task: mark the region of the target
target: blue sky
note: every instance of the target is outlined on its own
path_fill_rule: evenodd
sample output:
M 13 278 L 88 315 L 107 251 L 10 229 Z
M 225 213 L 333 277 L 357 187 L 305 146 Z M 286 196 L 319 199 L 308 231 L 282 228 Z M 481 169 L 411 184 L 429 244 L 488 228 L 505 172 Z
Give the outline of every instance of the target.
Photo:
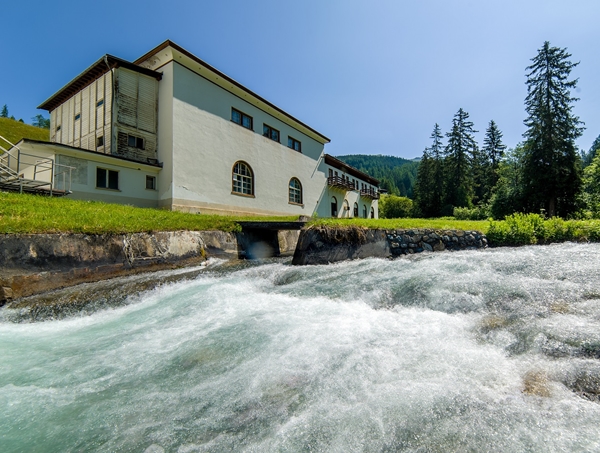
M 479 132 L 476 137 L 481 144 L 488 122 L 493 119 L 504 134 L 504 142 L 511 147 L 521 141 L 524 128 L 525 69 L 546 39 L 554 46 L 568 49 L 574 62 L 581 61 L 571 76 L 579 78 L 575 111 L 587 128 L 577 145 L 587 150 L 600 132 L 600 1 L 594 0 L 419 0 L 355 0 L 255 1 L 108 0 L 93 2 L 62 0 L 51 2 L 35 0 L 27 2 L 5 2 L 0 52 L 4 69 L 0 74 L 0 105 L 8 104 L 9 113 L 28 122 L 39 112 L 36 107 L 97 59 L 107 53 L 132 61 L 168 38 L 332 139 L 325 151 L 331 154 L 382 154 L 410 158 L 421 156 L 436 121 L 446 133 L 458 108 L 466 109 Z

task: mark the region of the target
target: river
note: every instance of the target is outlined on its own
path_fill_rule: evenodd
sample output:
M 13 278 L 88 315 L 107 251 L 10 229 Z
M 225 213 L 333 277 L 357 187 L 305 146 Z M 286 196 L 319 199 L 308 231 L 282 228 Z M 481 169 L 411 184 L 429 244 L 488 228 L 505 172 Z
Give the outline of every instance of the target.
M 177 271 L 111 281 L 110 291 L 89 284 L 84 292 L 63 292 L 62 298 L 86 297 L 70 309 L 0 309 L 0 451 L 5 452 L 79 452 L 83 451 L 158 452 L 555 452 L 600 451 L 600 244 L 565 244 L 561 245 L 420 254 L 394 260 L 368 259 L 325 266 L 294 267 L 286 260 L 236 264 L 214 261 L 187 274 Z

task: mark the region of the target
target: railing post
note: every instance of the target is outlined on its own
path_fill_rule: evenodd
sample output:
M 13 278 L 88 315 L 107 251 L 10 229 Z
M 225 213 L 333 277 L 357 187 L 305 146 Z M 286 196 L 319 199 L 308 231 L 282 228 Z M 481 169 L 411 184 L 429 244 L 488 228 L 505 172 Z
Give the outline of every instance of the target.
M 54 159 L 51 159 L 51 172 L 50 191 L 50 197 L 54 196 L 53 195 L 54 177 Z

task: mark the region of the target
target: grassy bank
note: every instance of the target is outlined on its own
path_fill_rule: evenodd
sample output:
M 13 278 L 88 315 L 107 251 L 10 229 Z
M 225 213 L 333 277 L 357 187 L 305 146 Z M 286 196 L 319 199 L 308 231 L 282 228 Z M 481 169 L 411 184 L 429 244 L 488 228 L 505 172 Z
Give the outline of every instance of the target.
M 258 220 L 285 221 L 296 220 L 298 217 L 237 217 L 213 215 L 202 215 L 95 202 L 72 200 L 68 198 L 52 198 L 26 194 L 0 193 L 0 233 L 56 233 L 65 232 L 94 234 L 140 232 L 146 231 L 205 230 L 238 231 L 237 220 Z M 318 219 L 312 223 L 333 227 L 353 225 L 361 227 L 391 229 L 414 228 L 457 229 L 487 231 L 488 221 L 456 221 L 451 218 L 441 219 Z
M 0 136 L 2 136 L 14 144 L 18 143 L 22 138 L 26 138 L 43 141 L 49 141 L 49 130 L 40 128 L 7 118 L 0 118 Z M 0 145 L 5 148 L 9 147 L 4 141 L 0 139 Z
M 240 217 L 194 214 L 95 202 L 72 200 L 68 198 L 51 198 L 43 196 L 0 192 L 0 234 L 23 233 L 80 233 L 97 234 L 189 230 L 193 231 L 214 230 L 229 232 L 240 231 L 237 221 L 250 220 L 273 221 L 296 221 L 296 216 L 282 217 Z M 512 246 L 570 241 L 600 241 L 600 220 L 565 220 L 557 218 L 547 220 L 536 214 L 516 214 L 501 221 L 478 221 L 456 220 L 452 218 L 422 219 L 315 219 L 311 224 L 328 227 L 341 227 L 352 226 L 373 229 L 406 229 L 417 228 L 475 230 L 485 233 L 491 246 Z
M 72 200 L 68 198 L 51 198 L 43 196 L 0 192 L 0 233 L 82 233 L 95 234 L 185 230 L 198 231 L 206 230 L 237 231 L 241 229 L 235 220 L 264 220 L 264 217 L 236 217 L 213 215 L 202 215 L 113 204 Z M 278 217 L 270 220 L 294 220 L 298 217 Z
M 428 219 L 414 218 L 384 219 L 364 219 L 360 218 L 346 219 L 316 219 L 313 224 L 332 227 L 352 225 L 372 229 L 386 229 L 390 230 L 395 229 L 427 228 L 434 229 L 442 229 L 447 230 L 451 229 L 462 230 L 476 230 L 485 233 L 489 225 L 489 221 L 479 221 L 457 220 L 451 217 Z

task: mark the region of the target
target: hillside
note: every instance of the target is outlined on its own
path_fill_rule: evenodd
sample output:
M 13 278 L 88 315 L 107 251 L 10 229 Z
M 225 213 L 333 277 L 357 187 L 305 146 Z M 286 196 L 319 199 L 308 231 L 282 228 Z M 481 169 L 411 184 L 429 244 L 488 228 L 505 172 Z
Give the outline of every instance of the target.
M 387 190 L 389 193 L 404 196 L 412 197 L 413 193 L 413 188 L 416 177 L 418 165 L 418 161 L 405 159 L 393 156 L 373 155 L 346 155 L 342 156 L 336 156 L 337 158 L 379 180 L 380 180 L 380 188 Z
M 14 144 L 15 144 L 23 138 L 26 138 L 45 141 L 49 141 L 49 130 L 22 123 L 18 121 L 8 118 L 0 118 L 0 135 Z M 0 146 L 6 148 L 8 147 L 4 140 L 0 140 Z

